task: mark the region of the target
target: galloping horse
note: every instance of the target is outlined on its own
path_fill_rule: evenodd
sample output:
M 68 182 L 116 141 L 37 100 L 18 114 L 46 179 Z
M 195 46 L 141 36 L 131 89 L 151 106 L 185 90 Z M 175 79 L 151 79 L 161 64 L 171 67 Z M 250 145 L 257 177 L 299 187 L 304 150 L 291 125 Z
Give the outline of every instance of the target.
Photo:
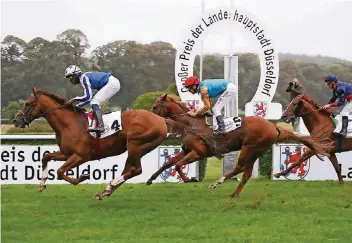
M 146 154 L 155 149 L 167 136 L 168 124 L 176 133 L 183 134 L 186 132 L 194 134 L 207 140 L 209 147 L 212 143 L 215 145 L 214 139 L 206 134 L 202 137 L 202 132 L 186 128 L 185 126 L 171 120 L 162 118 L 148 111 L 142 110 L 129 111 L 121 112 L 122 130 L 109 136 L 99 139 L 99 150 L 96 145 L 97 140 L 87 132 L 88 126 L 87 114 L 84 109 L 73 106 L 65 99 L 53 93 L 44 90 L 38 91 L 32 87 L 33 94 L 26 101 L 24 105 L 13 120 L 14 126 L 24 128 L 34 120 L 40 117 L 44 117 L 55 132 L 57 141 L 60 151 L 43 155 L 42 161 L 42 176 L 39 191 L 43 191 L 46 187 L 46 182 L 48 175 L 48 170 L 47 165 L 50 160 L 62 161 L 66 161 L 57 171 L 58 178 L 63 179 L 71 184 L 76 185 L 88 179 L 90 175 L 82 175 L 77 179 L 64 175 L 65 172 L 82 164 L 88 161 L 100 159 L 121 154 L 128 150 L 128 157 L 122 175 L 118 178 L 111 181 L 103 192 L 97 194 L 93 197 L 99 201 L 106 196 L 110 196 L 113 192 L 127 180 L 142 173 L 141 162 L 141 158 Z
M 258 116 L 252 116 L 243 118 L 240 127 L 225 134 L 218 135 L 218 143 L 222 143 L 226 152 L 241 150 L 237 165 L 231 172 L 222 177 L 217 181 L 209 186 L 210 189 L 215 189 L 217 184 L 221 184 L 230 178 L 240 173 L 244 172 L 241 181 L 231 196 L 238 196 L 246 183 L 252 175 L 253 166 L 258 157 L 259 157 L 275 143 L 286 141 L 300 141 L 315 152 L 317 156 L 326 154 L 325 149 L 329 147 L 329 142 L 323 140 L 319 142 L 308 137 L 306 138 L 298 136 L 286 129 L 277 126 L 263 118 Z M 148 180 L 147 184 L 151 184 L 163 170 L 175 165 L 178 172 L 185 182 L 193 181 L 186 177 L 180 169 L 182 165 L 188 164 L 201 159 L 214 156 L 214 154 L 203 141 L 192 134 L 187 134 L 183 138 L 182 152 L 166 163 Z M 187 106 L 176 97 L 165 94 L 158 98 L 155 102 L 152 108 L 153 112 L 163 117 L 168 117 L 176 121 L 193 128 L 202 129 L 207 133 L 213 133 L 213 130 L 207 125 L 204 117 L 198 117 L 194 118 L 186 114 L 189 110 Z
M 339 152 L 348 151 L 352 150 L 352 138 L 342 138 L 338 136 L 333 133 L 335 127 L 333 122 L 331 109 L 327 110 L 322 109 L 320 105 L 314 100 L 306 94 L 300 94 L 294 98 L 283 113 L 282 118 L 286 123 L 290 123 L 298 117 L 302 117 L 303 121 L 312 137 L 313 136 L 332 139 L 333 143 L 331 149 L 328 156 L 336 172 L 340 184 L 343 184 L 344 182 L 341 175 L 341 170 L 338 163 L 335 153 Z M 285 170 L 279 173 L 272 175 L 278 178 L 281 176 L 285 175 L 290 172 L 293 168 L 302 163 L 314 155 L 311 150 L 307 150 L 302 156 L 299 160 L 294 163 Z

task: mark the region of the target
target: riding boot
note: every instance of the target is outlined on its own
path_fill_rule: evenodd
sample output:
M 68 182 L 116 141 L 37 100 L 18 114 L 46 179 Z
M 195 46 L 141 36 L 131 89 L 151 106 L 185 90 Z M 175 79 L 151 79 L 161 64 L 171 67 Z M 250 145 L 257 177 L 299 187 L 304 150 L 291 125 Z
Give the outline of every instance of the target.
M 216 119 L 218 123 L 218 130 L 217 128 L 216 133 L 224 133 L 225 131 L 225 125 L 224 120 L 222 115 L 220 115 L 216 117 Z
M 94 114 L 97 119 L 98 124 L 97 124 L 96 128 L 91 129 L 88 131 L 97 132 L 103 133 L 105 129 L 104 126 L 102 115 L 101 109 L 100 109 L 99 105 L 93 104 L 92 107 Z
M 347 135 L 348 121 L 348 116 L 342 116 L 342 128 L 340 132 L 340 134 L 344 137 L 348 136 Z

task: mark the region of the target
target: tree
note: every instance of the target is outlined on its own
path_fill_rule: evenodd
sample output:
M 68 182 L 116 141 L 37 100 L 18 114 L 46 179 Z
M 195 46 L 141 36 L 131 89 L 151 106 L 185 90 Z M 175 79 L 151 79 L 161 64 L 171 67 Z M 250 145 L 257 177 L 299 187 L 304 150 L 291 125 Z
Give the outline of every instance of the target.
M 4 39 L 1 44 L 1 57 L 2 65 L 8 66 L 9 65 L 13 65 L 17 63 L 21 63 L 25 58 L 24 53 L 27 45 L 25 41 L 17 37 L 11 35 L 7 35 Z
M 10 101 L 8 105 L 4 108 L 2 110 L 2 119 L 6 118 L 7 119 L 14 119 L 14 118 L 16 114 L 20 109 L 23 105 L 25 101 L 23 100 L 19 100 L 17 101 Z
M 67 64 L 74 64 L 85 67 L 85 63 L 82 60 L 82 56 L 90 46 L 88 40 L 88 39 L 85 34 L 81 31 L 77 29 L 68 29 L 58 35 L 57 36 L 58 41 L 61 43 L 65 54 L 65 57 Z

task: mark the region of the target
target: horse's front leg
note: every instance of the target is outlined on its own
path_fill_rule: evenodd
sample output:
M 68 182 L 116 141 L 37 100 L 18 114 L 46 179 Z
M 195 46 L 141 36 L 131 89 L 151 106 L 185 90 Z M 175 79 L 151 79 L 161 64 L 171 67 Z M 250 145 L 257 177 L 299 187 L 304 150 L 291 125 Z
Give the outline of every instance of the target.
M 183 158 L 185 155 L 183 151 L 182 151 L 174 157 L 172 158 L 167 162 L 162 165 L 162 167 L 160 167 L 158 171 L 157 171 L 150 177 L 146 183 L 146 185 L 151 185 L 156 178 L 165 170 L 171 167 L 176 164 L 179 160 Z
M 60 152 L 56 152 L 45 154 L 42 159 L 42 175 L 39 190 L 37 191 L 42 192 L 45 188 L 46 190 L 46 181 L 48 178 L 48 162 L 52 160 L 59 161 L 63 161 L 67 160 L 68 157 L 66 155 L 59 151 Z
M 175 167 L 180 176 L 185 183 L 192 182 L 196 182 L 198 181 L 196 178 L 192 177 L 191 179 L 186 176 L 183 172 L 182 170 L 182 166 L 192 163 L 200 159 L 200 156 L 193 150 L 184 157 L 176 163 Z

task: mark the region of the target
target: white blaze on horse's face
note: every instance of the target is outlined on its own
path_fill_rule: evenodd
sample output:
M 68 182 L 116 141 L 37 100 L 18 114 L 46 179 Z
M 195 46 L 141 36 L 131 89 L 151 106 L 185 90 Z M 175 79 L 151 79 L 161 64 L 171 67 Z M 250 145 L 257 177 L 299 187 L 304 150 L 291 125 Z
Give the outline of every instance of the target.
M 291 101 L 283 113 L 282 118 L 286 123 L 288 123 L 295 119 L 296 116 L 295 113 L 296 108 L 300 100 L 299 96 L 296 97 L 296 98 Z

